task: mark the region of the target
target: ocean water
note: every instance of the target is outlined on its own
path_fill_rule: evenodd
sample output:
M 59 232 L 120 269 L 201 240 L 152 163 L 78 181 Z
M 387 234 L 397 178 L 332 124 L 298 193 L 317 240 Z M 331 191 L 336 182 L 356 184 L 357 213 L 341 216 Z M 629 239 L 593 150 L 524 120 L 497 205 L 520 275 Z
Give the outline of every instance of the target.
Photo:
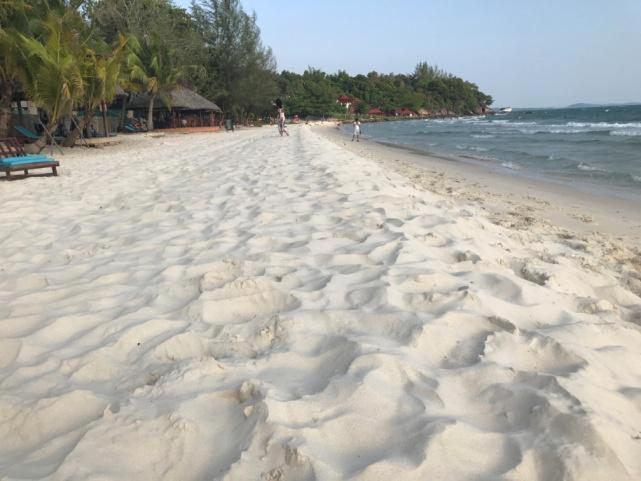
M 466 161 L 492 163 L 499 168 L 516 173 L 591 188 L 600 187 L 615 194 L 641 196 L 641 106 L 590 107 L 589 108 L 516 110 L 510 113 L 479 117 L 371 123 L 363 124 L 363 135 L 378 141 L 417 148 L 430 153 Z M 344 130 L 351 134 L 351 125 L 345 125 Z

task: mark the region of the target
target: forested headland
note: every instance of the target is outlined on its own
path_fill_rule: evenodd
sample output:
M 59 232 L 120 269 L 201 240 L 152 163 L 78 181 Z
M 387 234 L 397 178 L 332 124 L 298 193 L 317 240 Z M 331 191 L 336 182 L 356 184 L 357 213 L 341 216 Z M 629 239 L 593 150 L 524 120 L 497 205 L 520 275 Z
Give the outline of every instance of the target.
M 364 75 L 360 74 L 353 76 L 344 71 L 329 75 L 317 69 L 309 68 L 302 74 L 284 71 L 277 75 L 278 92 L 285 99 L 290 112 L 305 116 L 342 115 L 348 109 L 350 113 L 365 114 L 375 109 L 382 115 L 394 115 L 394 111 L 405 110 L 433 115 L 470 115 L 483 113 L 492 102 L 492 98 L 480 91 L 476 85 L 448 73 L 421 61 L 411 74 L 381 74 L 374 71 Z M 343 105 L 336 100 L 341 97 L 350 104 Z
M 73 111 L 92 112 L 112 101 L 118 90 L 148 93 L 152 103 L 163 102 L 170 108 L 169 92 L 180 85 L 191 88 L 219 105 L 227 116 L 242 121 L 273 114 L 273 101 L 277 96 L 283 99 L 288 115 L 311 116 L 329 116 L 347 113 L 346 106 L 336 101 L 340 97 L 349 98 L 349 113 L 368 113 L 372 108 L 385 112 L 400 109 L 442 111 L 451 114 L 473 114 L 492 103 L 491 97 L 481 92 L 476 85 L 424 63 L 419 63 L 411 74 L 386 74 L 371 72 L 365 75 L 350 75 L 345 70 L 332 74 L 310 67 L 302 73 L 278 71 L 274 54 L 268 46 L 263 45 L 256 15 L 245 11 L 239 0 L 199 0 L 193 2 L 190 9 L 179 8 L 170 0 L 0 0 L 0 136 L 7 134 L 12 99 L 19 90 L 46 112 L 50 129 Z

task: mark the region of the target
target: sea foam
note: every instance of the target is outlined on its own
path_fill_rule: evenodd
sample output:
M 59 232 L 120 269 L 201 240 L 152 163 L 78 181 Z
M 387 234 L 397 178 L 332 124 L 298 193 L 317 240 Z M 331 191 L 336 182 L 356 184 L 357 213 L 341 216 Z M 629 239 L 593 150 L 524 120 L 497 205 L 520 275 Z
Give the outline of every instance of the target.
M 577 166 L 578 169 L 584 171 L 608 172 L 606 170 L 580 162 Z
M 641 136 L 641 130 L 619 130 L 617 131 L 612 131 L 611 130 L 610 135 L 615 136 Z

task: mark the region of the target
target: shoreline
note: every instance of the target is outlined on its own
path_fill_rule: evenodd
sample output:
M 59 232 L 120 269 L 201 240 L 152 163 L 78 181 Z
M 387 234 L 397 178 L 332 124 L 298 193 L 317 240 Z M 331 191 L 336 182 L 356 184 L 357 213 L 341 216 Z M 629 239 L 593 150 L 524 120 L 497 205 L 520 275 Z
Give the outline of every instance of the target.
M 456 118 L 470 118 L 477 117 L 494 116 L 498 114 L 497 112 L 489 112 L 485 113 L 481 113 L 459 114 L 453 113 L 445 115 L 439 115 L 393 116 L 367 116 L 367 114 L 364 116 L 357 114 L 350 113 L 351 119 L 332 118 L 324 121 L 341 122 L 339 123 L 348 125 L 352 123 L 354 116 L 358 117 L 361 123 L 373 123 L 390 122 L 405 121 L 428 120 L 440 120 Z
M 551 185 L 583 195 L 615 200 L 620 200 L 626 203 L 641 203 L 641 192 L 633 191 L 628 187 L 584 182 L 580 180 L 564 180 L 525 169 L 515 169 L 505 166 L 503 162 L 496 160 L 489 160 L 469 154 L 451 154 L 431 152 L 411 145 L 398 144 L 366 136 L 365 139 L 390 148 L 405 150 L 419 155 L 443 161 L 473 166 L 493 172 L 505 177 L 537 182 L 544 186 Z M 613 189 L 620 189 L 614 192 Z
M 355 153 L 388 165 L 425 189 L 446 196 L 478 204 L 498 223 L 509 226 L 522 227 L 536 223 L 550 224 L 583 235 L 595 233 L 612 237 L 630 247 L 641 246 L 641 213 L 638 208 L 638 202 L 625 198 L 605 195 L 601 193 L 588 193 L 575 186 L 506 171 L 499 166 L 435 155 L 410 146 L 397 145 L 368 138 L 352 143 L 348 134 L 337 129 L 334 124 L 313 127 L 320 133 L 334 143 Z

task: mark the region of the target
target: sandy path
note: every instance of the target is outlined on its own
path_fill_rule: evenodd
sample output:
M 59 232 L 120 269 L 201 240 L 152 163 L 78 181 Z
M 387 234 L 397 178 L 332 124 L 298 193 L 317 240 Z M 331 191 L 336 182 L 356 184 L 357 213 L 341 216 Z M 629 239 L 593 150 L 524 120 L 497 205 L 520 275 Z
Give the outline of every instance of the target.
M 415 188 L 407 179 L 329 143 L 303 126 L 279 139 L 272 129 L 136 140 L 99 152 L 75 151 L 64 160 L 61 177 L 0 183 L 0 479 L 273 480 L 413 479 L 466 480 L 621 480 L 641 477 L 641 281 L 607 269 L 569 240 L 513 231 L 487 221 L 479 210 Z

